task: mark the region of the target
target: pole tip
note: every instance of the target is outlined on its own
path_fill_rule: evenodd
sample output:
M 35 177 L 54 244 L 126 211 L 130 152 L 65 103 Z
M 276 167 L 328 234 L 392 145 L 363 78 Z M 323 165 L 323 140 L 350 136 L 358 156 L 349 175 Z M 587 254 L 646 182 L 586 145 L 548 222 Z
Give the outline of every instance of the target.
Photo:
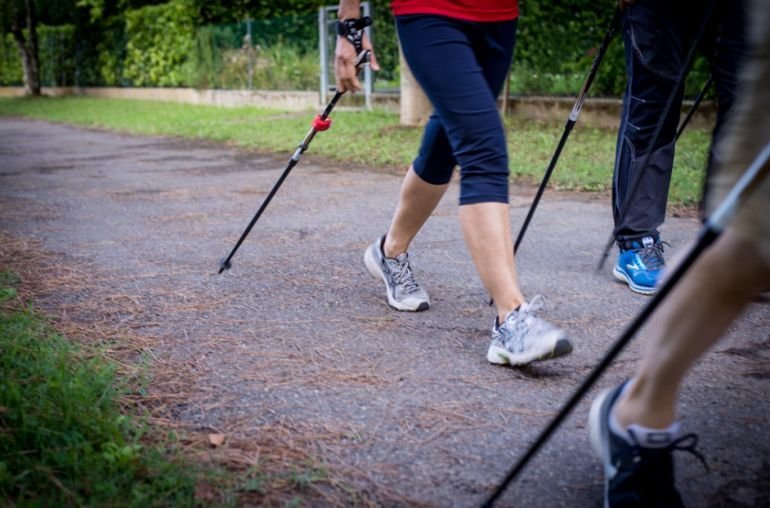
M 231 262 L 227 259 L 223 257 L 220 261 L 220 267 L 218 273 L 221 274 L 226 270 L 230 269 L 232 266 Z

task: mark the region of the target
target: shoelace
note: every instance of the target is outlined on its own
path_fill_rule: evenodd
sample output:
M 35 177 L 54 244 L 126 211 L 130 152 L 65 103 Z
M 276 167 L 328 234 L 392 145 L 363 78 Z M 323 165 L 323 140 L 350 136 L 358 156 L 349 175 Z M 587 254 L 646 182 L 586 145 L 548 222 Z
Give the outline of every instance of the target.
M 653 243 L 653 245 L 641 249 L 639 254 L 647 269 L 650 270 L 656 270 L 662 268 L 665 264 L 665 260 L 663 255 L 664 251 L 664 245 L 670 247 L 670 243 L 663 241 Z
M 520 351 L 525 348 L 524 339 L 530 332 L 546 325 L 543 321 L 535 319 L 533 313 L 545 307 L 546 301 L 542 295 L 535 295 L 527 304 L 523 304 L 517 311 L 510 313 L 506 320 L 506 325 L 511 334 L 501 336 L 501 341 L 506 348 Z
M 393 258 L 396 262 L 394 268 L 391 272 L 395 283 L 402 287 L 403 290 L 407 293 L 411 293 L 419 290 L 419 286 L 415 280 L 409 264 L 409 260 L 418 254 L 411 255 L 407 254 L 403 259 Z
M 527 314 L 540 310 L 546 307 L 546 299 L 541 295 L 535 295 L 527 304 L 525 309 L 521 309 Z
M 700 452 L 696 450 L 698 439 L 697 435 L 693 433 L 689 433 L 673 441 L 667 448 L 672 451 L 685 451 L 690 453 L 699 459 L 705 470 L 709 472 L 710 470 L 704 456 Z
M 701 463 L 706 471 L 709 473 L 710 469 L 705 458 L 696 448 L 698 441 L 698 437 L 695 433 L 690 433 L 673 440 L 668 446 L 660 448 L 663 450 L 667 450 L 671 452 L 676 451 L 685 451 L 695 456 Z M 629 430 L 634 440 L 638 443 L 637 439 L 632 430 Z M 643 448 L 637 443 L 636 448 Z

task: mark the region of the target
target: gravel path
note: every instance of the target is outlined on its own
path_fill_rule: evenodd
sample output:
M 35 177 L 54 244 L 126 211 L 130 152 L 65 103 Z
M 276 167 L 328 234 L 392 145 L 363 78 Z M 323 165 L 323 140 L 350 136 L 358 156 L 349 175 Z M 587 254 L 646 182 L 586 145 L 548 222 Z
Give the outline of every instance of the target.
M 189 371 L 170 412 L 179 422 L 249 440 L 271 428 L 310 437 L 317 458 L 384 505 L 475 506 L 488 494 L 647 299 L 634 294 L 594 267 L 612 224 L 607 197 L 548 192 L 522 246 L 518 264 L 526 295 L 543 294 L 548 300 L 547 317 L 570 332 L 576 348 L 571 356 L 519 370 L 488 365 L 485 356 L 493 315 L 463 243 L 457 219 L 457 190 L 454 185 L 416 241 L 415 273 L 432 297 L 432 310 L 417 315 L 389 310 L 381 283 L 370 277 L 362 262 L 364 248 L 387 227 L 400 183 L 399 175 L 337 165 L 307 155 L 286 182 L 224 275 L 217 276 L 218 260 L 227 253 L 286 164 L 292 148 L 279 155 L 256 154 L 223 146 L 175 139 L 133 136 L 25 120 L 1 119 L 0 124 L 0 231 L 14 238 L 35 240 L 81 273 L 78 289 L 41 292 L 37 304 L 62 319 L 128 328 L 151 345 L 148 354 L 159 361 L 186 366 Z M 710 473 L 686 453 L 678 457 L 679 485 L 689 506 L 770 506 L 770 400 L 770 304 L 759 300 L 693 372 L 682 396 L 681 411 L 686 430 L 697 430 Z M 589 400 L 584 402 L 502 499 L 501 506 L 601 506 L 602 474 L 589 449 L 585 423 Z M 693 236 L 699 224 L 692 218 L 671 218 L 662 233 L 677 251 Z M 632 372 L 641 342 L 636 340 L 603 378 L 598 389 L 619 382 Z M 528 208 L 533 189 L 512 188 L 512 223 L 519 227 Z

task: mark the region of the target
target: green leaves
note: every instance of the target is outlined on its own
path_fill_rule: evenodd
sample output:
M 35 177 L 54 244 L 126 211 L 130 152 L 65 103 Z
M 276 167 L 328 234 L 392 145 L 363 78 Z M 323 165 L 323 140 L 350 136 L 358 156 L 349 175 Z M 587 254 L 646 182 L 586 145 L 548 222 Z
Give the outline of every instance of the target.
M 185 0 L 174 0 L 168 3 L 129 11 L 125 13 L 127 41 L 124 76 L 136 86 L 182 86 L 186 84 L 191 73 L 191 64 L 190 57 L 193 49 L 195 29 L 195 12 L 191 3 Z

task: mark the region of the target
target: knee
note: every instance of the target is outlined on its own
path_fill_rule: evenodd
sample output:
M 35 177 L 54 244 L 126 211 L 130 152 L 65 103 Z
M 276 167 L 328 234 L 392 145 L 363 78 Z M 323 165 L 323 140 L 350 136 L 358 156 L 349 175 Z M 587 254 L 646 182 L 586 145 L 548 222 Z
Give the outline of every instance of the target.
M 461 168 L 460 205 L 466 205 L 489 202 L 509 203 L 509 172 L 507 158 L 504 154 L 503 156 L 494 160 L 489 160 L 477 166 L 465 167 Z

